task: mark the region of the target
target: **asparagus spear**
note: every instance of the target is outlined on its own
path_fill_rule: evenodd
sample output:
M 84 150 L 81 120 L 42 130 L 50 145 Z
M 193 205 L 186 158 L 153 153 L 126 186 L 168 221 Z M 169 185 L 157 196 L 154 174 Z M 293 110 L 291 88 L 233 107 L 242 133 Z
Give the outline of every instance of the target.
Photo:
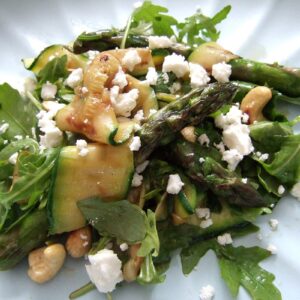
M 182 139 L 178 139 L 169 146 L 167 151 L 169 158 L 171 157 L 174 163 L 185 169 L 185 174 L 187 175 L 192 179 L 196 181 L 205 188 L 209 188 L 211 190 L 217 195 L 223 198 L 230 203 L 240 206 L 247 207 L 255 207 L 266 206 L 267 204 L 259 193 L 251 184 L 242 182 L 242 178 L 234 172 L 231 172 L 226 169 L 212 157 L 208 156 L 210 151 L 209 149 L 202 146 L 198 143 L 191 143 Z M 201 163 L 199 161 L 200 157 L 205 157 L 205 161 Z
M 45 209 L 43 210 L 37 210 L 28 215 L 17 227 L 12 229 L 8 232 L 0 235 L 0 270 L 5 270 L 9 269 L 13 267 L 18 263 L 32 250 L 37 247 L 46 240 L 47 236 L 48 230 L 47 218 Z
M 94 50 L 103 51 L 113 49 L 120 47 L 124 36 L 124 32 L 116 29 L 109 29 L 107 30 L 102 30 L 95 32 L 88 33 L 84 32 L 77 37 L 73 45 L 73 49 L 74 53 L 78 54 L 83 53 L 89 50 Z M 141 48 L 148 47 L 149 43 L 148 36 L 144 35 L 140 35 L 128 34 L 126 41 L 126 47 L 137 47 Z M 187 57 L 191 53 L 191 48 L 187 45 L 179 43 L 174 43 L 169 50 L 183 55 Z
M 142 163 L 152 152 L 156 147 L 167 144 L 175 138 L 177 132 L 179 131 L 188 124 L 199 124 L 205 117 L 219 109 L 223 104 L 230 103 L 234 97 L 237 88 L 230 83 L 213 83 L 204 88 L 198 88 L 183 96 L 177 100 L 167 105 L 151 116 L 138 133 L 140 137 L 142 146 L 135 156 L 136 165 Z

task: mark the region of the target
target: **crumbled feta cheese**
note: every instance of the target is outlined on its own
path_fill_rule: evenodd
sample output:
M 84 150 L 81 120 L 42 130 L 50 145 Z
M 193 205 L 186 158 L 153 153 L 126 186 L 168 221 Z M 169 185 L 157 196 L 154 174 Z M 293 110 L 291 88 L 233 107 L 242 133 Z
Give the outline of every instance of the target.
M 225 151 L 225 146 L 223 142 L 221 142 L 218 144 L 214 143 L 214 146 L 218 149 L 221 154 L 223 154 Z
M 115 85 L 119 86 L 122 89 L 129 84 L 128 83 L 128 82 L 126 78 L 126 75 L 120 66 L 119 69 L 114 78 L 112 82 L 114 86 Z
M 129 147 L 131 151 L 138 151 L 140 149 L 141 145 L 141 141 L 139 136 L 134 136 L 132 139 L 131 143 L 130 143 Z
M 87 88 L 86 87 L 82 87 L 81 90 L 82 94 L 85 95 L 89 92 Z
M 207 135 L 208 134 L 203 133 L 205 134 L 201 134 L 198 139 L 198 140 L 202 146 L 203 145 L 209 146 L 210 140 Z
M 249 115 L 247 113 L 243 113 L 242 118 L 242 123 L 243 123 L 247 124 L 249 120 Z
M 269 154 L 267 153 L 263 153 L 265 154 L 261 154 L 259 158 L 260 161 L 265 161 L 269 158 Z
M 135 66 L 140 63 L 141 63 L 142 60 L 138 53 L 136 49 L 131 49 L 127 51 L 122 60 L 122 64 L 124 64 L 129 71 L 133 71 Z
M 78 69 L 74 69 L 69 75 L 65 81 L 65 84 L 70 87 L 74 89 L 76 87 L 81 84 L 81 83 L 83 79 L 83 72 L 82 68 L 76 68 Z
M 294 185 L 291 191 L 291 195 L 298 199 L 300 202 L 300 181 Z
M 245 184 L 247 184 L 248 180 L 247 178 L 242 178 L 242 180 L 241 181 Z
M 210 217 L 209 219 L 201 221 L 200 226 L 200 227 L 204 229 L 210 227 L 213 223 L 212 219 Z
M 202 286 L 200 293 L 200 300 L 212 300 L 214 298 L 215 292 L 214 288 L 210 285 L 208 285 L 203 287 Z
M 100 52 L 96 50 L 90 50 L 85 54 L 87 54 L 90 62 L 94 59 L 95 59 L 95 58 Z
M 205 162 L 205 160 L 202 156 L 201 158 L 200 156 L 199 161 L 201 163 Z
M 14 136 L 14 139 L 18 140 L 22 140 L 23 138 L 23 136 L 21 135 L 18 135 Z
M 166 73 L 162 73 L 163 83 L 167 84 L 169 81 L 169 75 Z
M 184 184 L 181 180 L 180 176 L 177 174 L 172 174 L 170 175 L 169 176 L 167 186 L 167 193 L 172 194 L 178 194 L 184 185 Z
M 0 134 L 4 134 L 8 129 L 9 128 L 9 124 L 8 123 L 4 123 L 0 125 Z
M 150 109 L 148 119 L 150 117 L 158 111 L 155 109 Z
M 217 238 L 217 242 L 221 245 L 224 246 L 228 244 L 232 244 L 233 240 L 232 242 L 232 238 L 230 234 L 231 233 L 224 233 L 223 235 L 219 235 Z
M 208 208 L 196 208 L 195 213 L 198 218 L 201 219 L 203 218 L 207 220 L 208 219 L 210 218 L 210 209 Z
M 43 108 L 45 108 L 52 116 L 53 118 L 57 113 L 58 111 L 64 107 L 65 107 L 65 104 L 59 103 L 56 101 L 43 101 L 42 104 Z
M 121 250 L 121 251 L 125 251 L 128 250 L 128 244 L 126 243 L 121 243 L 123 244 L 119 244 L 121 245 L 119 246 Z
M 277 230 L 279 223 L 280 222 L 276 219 L 270 219 L 269 222 L 269 224 L 272 230 L 275 231 Z
M 173 42 L 166 36 L 149 36 L 148 41 L 149 39 L 149 48 L 151 49 L 155 49 L 168 48 L 172 46 L 173 44 Z
M 94 255 L 88 255 L 88 257 L 90 264 L 86 265 L 86 269 L 89 276 L 91 280 L 95 285 L 99 291 L 105 293 L 112 292 L 115 288 L 117 283 L 121 282 L 123 280 L 122 269 L 122 262 L 112 250 L 104 249 L 98 252 Z
M 179 82 L 174 82 L 170 88 L 170 92 L 173 94 L 174 94 L 180 90 L 181 88 L 181 83 Z
M 243 155 L 242 155 L 235 149 L 232 149 L 224 151 L 222 156 L 222 160 L 227 162 L 229 170 L 235 170 L 240 161 L 243 159 Z
M 166 56 L 163 63 L 162 70 L 164 72 L 173 72 L 178 78 L 182 77 L 189 72 L 189 65 L 184 56 L 173 53 L 174 54 Z
M 9 144 L 8 143 L 8 140 L 4 140 L 3 143 L 5 145 Z
M 79 154 L 79 156 L 83 156 L 82 157 L 86 156 L 89 152 L 88 145 L 86 141 L 82 139 L 80 139 L 76 141 L 76 146 L 78 150 Z
M 278 190 L 278 194 L 282 195 L 285 191 L 285 190 L 284 186 L 280 185 L 279 184 Z
M 8 158 L 8 162 L 11 164 L 15 165 L 17 161 L 18 156 L 18 152 L 17 152 L 13 154 Z
M 137 187 L 141 185 L 143 180 L 143 176 L 139 174 L 136 172 L 135 171 L 132 181 L 132 187 Z
M 258 151 L 254 154 L 259 158 L 260 156 L 261 158 L 262 153 Z
M 229 79 L 232 70 L 231 65 L 224 63 L 226 62 L 222 62 L 220 63 L 214 64 L 212 67 L 212 76 L 219 82 L 220 82 L 224 83 L 229 81 Z
M 150 67 L 149 66 L 148 71 L 146 75 L 146 83 L 148 83 L 150 85 L 156 85 L 158 78 L 158 73 L 157 73 L 155 68 L 154 67 Z
M 27 77 L 24 82 L 24 91 L 27 92 L 33 92 L 35 90 L 37 83 L 37 82 L 34 78 L 28 77 Z
M 277 255 L 277 247 L 275 245 L 271 244 L 269 244 L 267 248 L 267 250 L 271 252 L 271 254 L 275 255 L 276 253 Z
M 54 99 L 57 92 L 57 86 L 48 82 L 42 85 L 41 93 L 41 97 L 43 100 L 47 100 Z
M 139 174 L 141 174 L 147 167 L 149 163 L 149 160 L 145 160 L 144 162 L 136 167 L 136 172 Z
M 126 93 L 120 94 L 119 93 L 120 90 L 118 86 L 113 86 L 110 91 L 110 99 L 115 112 L 117 116 L 121 116 L 128 117 L 130 116 L 131 112 L 136 106 L 138 97 L 139 97 L 139 90 L 137 89 L 133 89 Z
M 139 124 L 143 119 L 144 121 L 144 114 L 143 110 L 138 110 L 134 116 L 133 119 L 137 121 Z
M 210 78 L 207 73 L 205 69 L 199 64 L 191 63 L 189 63 L 190 75 L 191 85 L 193 88 L 205 86 L 210 80 Z

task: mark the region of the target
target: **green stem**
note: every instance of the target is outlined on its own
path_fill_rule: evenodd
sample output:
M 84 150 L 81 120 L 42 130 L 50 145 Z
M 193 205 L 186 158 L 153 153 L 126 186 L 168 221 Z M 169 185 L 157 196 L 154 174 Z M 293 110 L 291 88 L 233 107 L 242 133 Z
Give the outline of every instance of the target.
M 126 42 L 128 35 L 131 25 L 132 21 L 132 15 L 130 15 L 130 17 L 128 19 L 126 27 L 122 41 L 120 47 L 121 49 L 125 49 L 126 47 Z
M 43 108 L 41 104 L 32 94 L 33 93 L 27 92 L 26 91 L 26 95 L 34 106 L 35 106 L 40 112 Z
M 109 243 L 111 239 L 107 237 L 102 237 L 99 241 L 97 245 L 90 250 L 89 254 L 92 255 L 96 254 L 99 251 L 105 248 L 105 246 Z
M 80 288 L 73 292 L 69 295 L 69 299 L 76 299 L 88 293 L 96 288 L 94 284 L 91 282 L 90 282 L 86 284 Z

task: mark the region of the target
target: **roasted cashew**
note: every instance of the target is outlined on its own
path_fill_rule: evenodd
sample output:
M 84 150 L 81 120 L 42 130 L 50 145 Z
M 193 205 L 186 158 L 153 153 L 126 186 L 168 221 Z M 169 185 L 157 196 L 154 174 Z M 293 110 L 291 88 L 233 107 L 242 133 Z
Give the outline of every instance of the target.
M 85 227 L 74 231 L 70 233 L 67 239 L 66 243 L 66 247 L 68 254 L 74 258 L 78 258 L 82 257 L 86 254 L 87 254 L 91 247 L 92 241 L 91 227 Z
M 268 87 L 262 86 L 258 86 L 249 91 L 243 99 L 241 103 L 241 110 L 249 115 L 249 124 L 251 124 L 255 121 L 260 121 L 264 119 L 263 112 L 262 114 L 263 109 L 267 103 L 271 100 L 272 96 L 272 92 Z
M 40 248 L 33 251 L 29 254 L 28 259 L 29 265 L 28 276 L 34 281 L 41 284 L 50 280 L 55 276 L 62 267 L 66 256 L 66 252 L 63 245 L 59 244 L 54 244 L 49 246 Z
M 188 141 L 193 143 L 196 142 L 196 138 L 197 138 L 195 134 L 195 127 L 193 126 L 188 126 L 184 128 L 181 131 L 182 136 Z

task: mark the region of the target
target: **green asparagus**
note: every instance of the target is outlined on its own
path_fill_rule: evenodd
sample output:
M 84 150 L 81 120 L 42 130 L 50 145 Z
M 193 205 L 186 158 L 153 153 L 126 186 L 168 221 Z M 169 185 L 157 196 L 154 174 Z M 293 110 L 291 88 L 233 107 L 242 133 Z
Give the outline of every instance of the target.
M 140 137 L 142 146 L 135 156 L 135 160 L 136 164 L 139 164 L 146 160 L 156 147 L 167 144 L 176 138 L 176 133 L 188 124 L 199 124 L 205 117 L 219 109 L 222 105 L 230 103 L 234 97 L 237 89 L 235 86 L 229 83 L 213 83 L 204 88 L 198 88 L 183 96 L 177 100 L 165 106 L 149 118 L 138 133 Z
M 9 269 L 13 267 L 18 263 L 32 250 L 37 247 L 45 241 L 47 237 L 48 231 L 48 225 L 46 213 L 45 209 L 41 210 L 37 210 L 28 215 L 18 226 L 12 229 L 8 232 L 0 235 L 0 270 L 5 270 Z

